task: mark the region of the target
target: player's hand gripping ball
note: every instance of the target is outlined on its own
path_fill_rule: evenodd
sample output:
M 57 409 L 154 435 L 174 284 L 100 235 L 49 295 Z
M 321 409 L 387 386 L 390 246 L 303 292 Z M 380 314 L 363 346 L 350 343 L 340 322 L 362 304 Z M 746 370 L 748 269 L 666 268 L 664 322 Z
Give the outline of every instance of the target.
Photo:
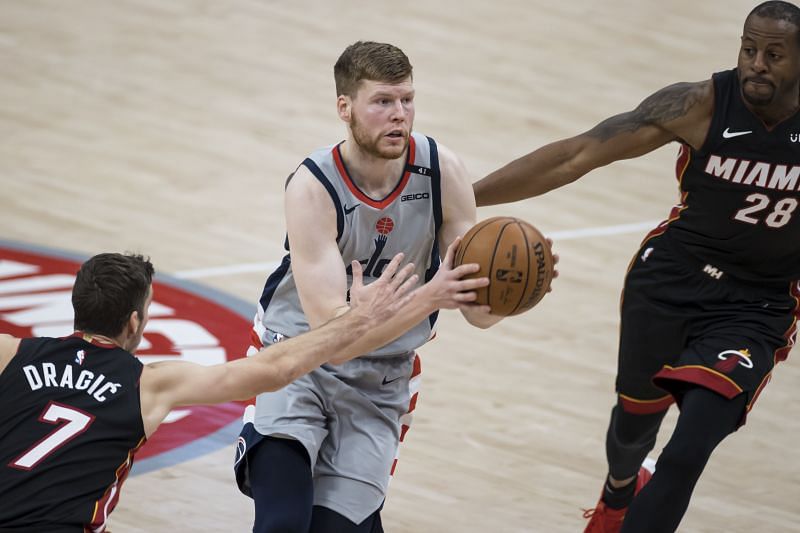
M 480 271 L 467 277 L 488 277 L 491 283 L 486 287 L 477 289 L 477 304 L 490 305 L 492 315 L 509 316 L 519 314 L 535 306 L 547 293 L 554 275 L 554 260 L 550 247 L 544 235 L 528 222 L 512 217 L 494 217 L 479 222 L 464 235 L 455 256 L 454 267 L 466 263 L 478 263 L 481 267 Z

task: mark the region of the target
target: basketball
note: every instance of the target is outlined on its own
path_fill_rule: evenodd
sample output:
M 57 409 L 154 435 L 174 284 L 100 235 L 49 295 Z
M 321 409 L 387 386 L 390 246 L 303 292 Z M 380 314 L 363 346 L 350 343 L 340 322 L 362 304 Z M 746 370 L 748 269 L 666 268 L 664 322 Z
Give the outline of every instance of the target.
M 476 303 L 490 306 L 494 315 L 505 316 L 517 315 L 535 306 L 548 291 L 554 274 L 554 260 L 545 236 L 531 224 L 513 217 L 494 217 L 479 222 L 464 235 L 455 256 L 454 267 L 466 263 L 478 263 L 481 267 L 480 271 L 467 277 L 489 277 L 489 286 L 476 290 L 478 296 Z

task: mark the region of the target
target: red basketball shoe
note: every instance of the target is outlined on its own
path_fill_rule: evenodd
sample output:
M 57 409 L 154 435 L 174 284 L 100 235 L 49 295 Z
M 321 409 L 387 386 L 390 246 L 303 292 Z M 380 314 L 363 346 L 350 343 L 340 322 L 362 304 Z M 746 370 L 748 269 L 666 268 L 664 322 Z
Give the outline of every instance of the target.
M 594 509 L 588 509 L 584 511 L 583 518 L 590 519 L 583 533 L 619 533 L 628 507 L 620 509 L 614 509 L 607 507 L 601 498 Z M 636 483 L 634 495 L 638 494 L 642 488 L 652 478 L 652 472 L 644 466 L 641 466 L 635 483 Z

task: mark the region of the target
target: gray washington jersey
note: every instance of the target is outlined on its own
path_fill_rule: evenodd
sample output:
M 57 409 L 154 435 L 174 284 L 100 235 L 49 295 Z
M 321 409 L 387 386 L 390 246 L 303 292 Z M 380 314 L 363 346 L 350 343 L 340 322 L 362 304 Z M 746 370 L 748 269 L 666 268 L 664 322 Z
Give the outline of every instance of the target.
M 251 469 L 250 454 L 257 453 L 264 436 L 294 439 L 302 443 L 309 455 L 313 471 L 314 503 L 334 510 L 355 523 L 360 523 L 382 505 L 401 441 L 410 424 L 419 382 L 420 366 L 414 350 L 430 338 L 435 319 L 434 314 L 402 336 L 376 351 L 340 365 L 323 365 L 278 391 L 258 394 L 250 423 L 245 424 L 237 446 L 236 474 L 242 491 L 249 495 L 250 476 L 264 475 Z M 303 163 L 327 190 L 336 211 L 338 244 L 345 266 L 358 259 L 364 266 L 365 282 L 377 278 L 396 252 L 403 252 L 407 260 L 414 262 L 421 279 L 429 280 L 438 269 L 439 257 L 436 239 L 442 218 L 438 156 L 435 142 L 423 135 L 412 134 L 406 164 L 397 187 L 384 199 L 370 199 L 353 183 L 341 158 L 340 145 L 331 146 L 313 153 Z M 253 328 L 262 344 L 269 345 L 308 330 L 292 273 L 291 258 L 288 254 L 266 282 Z M 255 500 L 261 512 L 270 512 L 273 502 Z
M 397 186 L 385 199 L 373 199 L 365 195 L 352 180 L 342 159 L 339 144 L 315 151 L 303 163 L 328 191 L 337 214 L 337 241 L 348 274 L 348 288 L 352 281 L 350 262 L 357 259 L 364 267 L 364 280 L 366 284 L 378 277 L 395 254 L 403 251 L 406 262 L 413 262 L 421 280 L 429 281 L 439 267 L 439 252 L 436 239 L 442 218 L 440 176 L 437 147 L 434 140 L 418 133 L 412 133 L 404 173 Z M 267 344 L 285 337 L 295 336 L 309 329 L 298 295 L 289 253 L 280 265 L 266 280 L 254 326 L 262 341 Z M 375 356 L 399 355 L 412 352 L 431 337 L 436 318 L 434 314 L 397 339 L 368 355 Z

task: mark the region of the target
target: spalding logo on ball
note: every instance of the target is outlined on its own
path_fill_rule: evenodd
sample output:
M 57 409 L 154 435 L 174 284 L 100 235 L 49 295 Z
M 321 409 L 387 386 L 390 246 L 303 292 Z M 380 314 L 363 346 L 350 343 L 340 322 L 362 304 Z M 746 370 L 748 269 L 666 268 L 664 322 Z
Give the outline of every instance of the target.
M 478 263 L 481 267 L 480 271 L 467 277 L 489 277 L 490 282 L 488 287 L 477 289 L 477 303 L 490 306 L 494 315 L 509 316 L 519 314 L 535 306 L 548 291 L 554 274 L 554 260 L 549 246 L 544 235 L 528 222 L 512 217 L 494 217 L 477 223 L 463 237 L 454 261 L 455 266 L 466 263 Z

